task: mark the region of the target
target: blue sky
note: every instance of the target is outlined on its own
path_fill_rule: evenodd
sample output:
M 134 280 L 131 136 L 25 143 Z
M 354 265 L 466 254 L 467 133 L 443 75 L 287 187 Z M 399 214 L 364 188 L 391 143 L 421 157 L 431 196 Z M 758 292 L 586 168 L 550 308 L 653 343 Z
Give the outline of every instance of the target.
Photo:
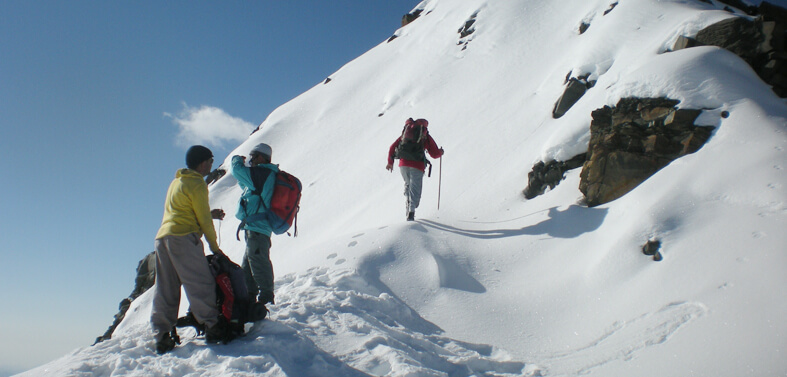
M 106 2 L 102 1 L 11 1 L 0 2 L 0 156 L 4 165 L 0 186 L 0 225 L 5 243 L 0 250 L 5 267 L 0 275 L 0 376 L 27 369 L 89 344 L 109 326 L 120 300 L 132 291 L 136 263 L 153 249 L 153 239 L 160 223 L 165 192 L 176 170 L 184 165 L 184 152 L 194 135 L 210 138 L 215 155 L 222 159 L 239 142 L 221 139 L 204 126 L 217 118 L 232 119 L 239 135 L 260 124 L 272 110 L 319 83 L 346 63 L 388 38 L 399 27 L 401 16 L 416 7 L 418 0 L 248 1 L 243 2 L 171 1 Z M 179 125 L 191 127 L 183 134 Z

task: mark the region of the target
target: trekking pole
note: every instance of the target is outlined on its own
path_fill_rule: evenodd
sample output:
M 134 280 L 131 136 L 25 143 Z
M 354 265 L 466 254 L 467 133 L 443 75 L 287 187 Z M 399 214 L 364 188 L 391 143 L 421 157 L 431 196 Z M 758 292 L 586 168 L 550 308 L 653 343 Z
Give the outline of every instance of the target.
M 441 155 L 440 160 L 439 169 L 438 188 L 438 197 L 437 208 L 439 212 L 440 205 L 441 189 L 442 163 L 443 158 Z

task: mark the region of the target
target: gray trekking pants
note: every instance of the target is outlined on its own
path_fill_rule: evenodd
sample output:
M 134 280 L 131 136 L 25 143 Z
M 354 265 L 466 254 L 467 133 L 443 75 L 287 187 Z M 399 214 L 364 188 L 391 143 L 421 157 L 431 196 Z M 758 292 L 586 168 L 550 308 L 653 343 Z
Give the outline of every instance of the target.
M 407 199 L 407 212 L 414 212 L 420 203 L 423 181 L 424 172 L 416 168 L 401 166 L 400 171 L 405 182 L 404 193 Z
M 271 241 L 269 236 L 252 231 L 246 230 L 246 242 L 247 240 L 246 252 L 243 258 L 241 266 L 245 273 L 248 292 L 250 297 L 257 297 L 258 293 L 261 299 L 273 298 L 274 290 L 274 275 L 272 263 L 270 259 L 270 253 Z
M 155 241 L 156 259 L 156 275 L 152 305 L 151 323 L 155 339 L 159 341 L 165 334 L 171 331 L 177 319 L 181 294 L 181 284 L 184 289 L 190 305 L 190 309 L 197 321 L 203 324 L 208 328 L 213 327 L 218 321 L 219 312 L 217 308 L 216 285 L 215 280 L 209 268 L 200 237 L 196 232 L 183 236 L 166 236 Z

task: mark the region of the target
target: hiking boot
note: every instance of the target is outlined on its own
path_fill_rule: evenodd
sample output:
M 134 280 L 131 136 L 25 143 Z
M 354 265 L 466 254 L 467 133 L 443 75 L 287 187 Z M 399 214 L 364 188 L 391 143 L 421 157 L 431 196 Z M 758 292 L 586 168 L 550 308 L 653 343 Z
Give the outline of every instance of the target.
M 175 327 L 186 327 L 190 326 L 194 328 L 197 334 L 197 336 L 205 334 L 205 326 L 197 321 L 192 312 L 189 311 L 185 316 L 177 319 Z
M 213 326 L 207 329 L 205 335 L 205 339 L 207 343 L 227 343 L 231 341 L 234 337 L 231 332 L 229 328 L 229 324 L 224 316 L 219 316 L 219 321 Z
M 409 212 L 407 217 L 407 221 L 414 221 L 414 212 L 412 211 L 410 212 Z
M 257 298 L 257 302 L 262 304 L 266 304 L 270 303 L 272 305 L 276 303 L 274 302 L 275 296 L 273 292 L 268 292 L 264 293 L 260 292 Z
M 228 324 L 228 329 L 229 335 L 232 339 L 245 335 L 245 324 L 241 323 L 240 322 L 239 320 L 235 319 Z
M 247 317 L 247 322 L 254 322 L 261 321 L 266 318 L 269 312 L 266 307 L 264 303 L 260 302 L 252 303 L 249 307 Z
M 165 333 L 161 339 L 156 342 L 156 350 L 157 354 L 161 355 L 173 350 L 176 344 L 179 344 L 179 339 L 173 339 L 171 333 Z M 175 337 L 177 337 L 177 333 L 175 333 Z

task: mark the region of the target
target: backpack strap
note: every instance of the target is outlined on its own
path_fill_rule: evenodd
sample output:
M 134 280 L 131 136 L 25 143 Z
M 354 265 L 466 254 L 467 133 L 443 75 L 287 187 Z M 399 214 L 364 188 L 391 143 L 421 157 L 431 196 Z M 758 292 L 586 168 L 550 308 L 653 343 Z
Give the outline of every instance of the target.
M 260 197 L 260 205 L 267 211 L 268 209 L 264 202 L 264 200 L 261 196 L 264 185 L 271 173 L 275 172 L 271 169 L 260 166 L 256 166 L 254 167 L 250 167 L 250 175 L 254 188 L 251 193 Z M 240 242 L 239 234 L 247 222 L 262 220 L 266 218 L 265 214 L 259 213 L 259 205 L 254 214 L 246 216 L 239 225 L 236 231 L 236 239 Z M 240 205 L 244 208 L 244 213 L 248 213 L 248 209 L 246 207 L 246 200 L 242 198 Z
M 267 180 L 269 176 L 273 171 L 272 169 L 260 166 L 256 166 L 254 167 L 250 167 L 250 174 L 252 182 L 254 186 L 254 191 L 253 189 L 252 194 L 260 196 L 262 192 L 264 185 Z
M 256 213 L 249 216 L 248 216 L 243 220 L 241 222 L 238 227 L 236 231 L 236 239 L 240 242 L 239 235 L 240 232 L 248 221 L 255 221 L 264 219 L 268 218 L 262 213 Z

